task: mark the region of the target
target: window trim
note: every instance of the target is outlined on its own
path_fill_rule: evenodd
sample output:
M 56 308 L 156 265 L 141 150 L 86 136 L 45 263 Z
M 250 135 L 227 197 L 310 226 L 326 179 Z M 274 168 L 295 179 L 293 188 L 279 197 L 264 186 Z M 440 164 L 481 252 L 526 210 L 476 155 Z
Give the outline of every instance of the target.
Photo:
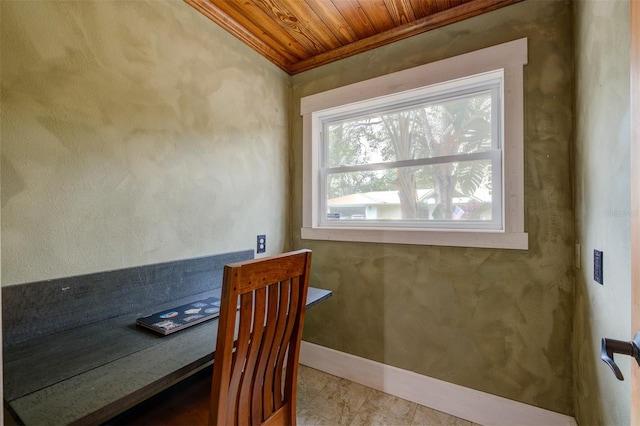
M 528 249 L 528 235 L 524 230 L 524 66 L 527 62 L 527 39 L 523 38 L 509 42 L 330 90 L 301 98 L 301 114 L 303 118 L 303 225 L 301 232 L 301 239 L 405 244 L 520 249 Z M 503 230 L 476 230 L 472 231 L 428 228 L 376 228 L 352 226 L 346 227 L 319 226 L 317 203 L 319 194 L 317 169 L 320 152 L 313 140 L 313 113 L 350 104 L 384 96 L 393 96 L 400 92 L 438 84 L 500 69 L 504 72 L 503 99 L 504 114 L 502 147 L 504 156 L 502 177 L 503 185 Z M 314 173 L 317 177 L 314 183 Z

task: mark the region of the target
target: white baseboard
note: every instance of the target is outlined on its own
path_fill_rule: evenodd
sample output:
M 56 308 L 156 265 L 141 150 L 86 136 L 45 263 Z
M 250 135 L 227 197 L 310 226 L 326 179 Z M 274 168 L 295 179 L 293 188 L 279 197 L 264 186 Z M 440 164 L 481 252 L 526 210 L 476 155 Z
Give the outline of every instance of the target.
M 577 426 L 575 419 L 569 416 L 504 398 L 408 371 L 307 342 L 303 341 L 300 354 L 300 363 L 325 372 L 437 410 L 442 412 L 486 426 L 553 426 Z

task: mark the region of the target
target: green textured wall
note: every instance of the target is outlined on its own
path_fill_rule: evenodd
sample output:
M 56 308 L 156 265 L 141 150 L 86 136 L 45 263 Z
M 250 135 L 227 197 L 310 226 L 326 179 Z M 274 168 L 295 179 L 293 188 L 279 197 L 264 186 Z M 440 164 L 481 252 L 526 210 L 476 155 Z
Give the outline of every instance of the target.
M 571 333 L 574 297 L 573 228 L 571 156 L 572 152 L 573 90 L 572 12 L 569 1 L 526 1 L 297 75 L 293 79 L 292 132 L 294 170 L 292 231 L 294 246 L 314 249 L 313 284 L 333 290 L 335 295 L 308 318 L 305 340 L 443 380 L 566 414 L 573 414 Z M 333 242 L 301 240 L 302 122 L 299 112 L 300 97 L 523 37 L 529 38 L 529 63 L 525 68 L 525 187 L 526 227 L 531 242 L 528 251 Z
M 630 211 L 630 64 L 629 0 L 607 1 L 591 0 L 575 2 L 576 108 L 576 192 L 575 196 L 576 238 L 581 245 L 582 265 L 576 273 L 576 302 L 574 334 L 576 353 L 574 370 L 576 418 L 580 425 L 628 425 L 630 421 L 630 373 L 636 362 L 623 355 L 614 357 L 626 379 L 621 383 L 600 359 L 600 341 L 603 336 L 628 341 L 633 335 L 631 328 L 631 289 L 630 224 L 631 214 L 640 214 Z M 593 249 L 604 251 L 604 286 L 593 280 Z
M 212 254 L 255 247 L 256 234 L 268 234 L 268 253 L 282 252 L 288 242 L 288 153 L 289 144 L 288 121 L 290 77 L 183 2 L 147 0 L 125 1 L 0 1 L 1 27 L 2 231 L 2 285 L 11 284 Z

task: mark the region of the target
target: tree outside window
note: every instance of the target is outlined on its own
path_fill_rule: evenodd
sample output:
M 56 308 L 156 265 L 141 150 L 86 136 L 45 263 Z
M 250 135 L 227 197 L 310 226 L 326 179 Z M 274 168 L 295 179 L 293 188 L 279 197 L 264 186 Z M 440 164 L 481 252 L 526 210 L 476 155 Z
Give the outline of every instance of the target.
M 477 158 L 473 154 L 486 153 L 498 148 L 497 137 L 492 130 L 495 126 L 498 85 L 492 82 L 490 87 L 459 95 L 448 96 L 444 99 L 431 100 L 415 105 L 388 108 L 382 111 L 375 111 L 326 123 L 327 150 L 326 157 L 328 218 L 336 220 L 353 219 L 446 220 L 491 220 L 492 205 L 492 162 L 490 158 Z M 369 193 L 371 206 L 394 203 L 388 193 L 394 193 L 398 206 L 395 218 L 378 214 L 355 213 L 358 201 L 366 211 Z M 338 199 L 344 199 L 343 205 L 335 205 Z M 358 199 L 355 194 L 364 195 Z

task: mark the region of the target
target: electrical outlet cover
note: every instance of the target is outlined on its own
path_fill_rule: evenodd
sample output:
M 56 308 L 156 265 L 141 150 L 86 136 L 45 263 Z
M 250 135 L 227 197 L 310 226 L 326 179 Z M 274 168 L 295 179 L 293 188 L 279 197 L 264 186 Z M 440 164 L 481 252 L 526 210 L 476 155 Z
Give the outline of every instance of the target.
M 266 235 L 258 235 L 257 238 L 257 253 L 265 253 L 266 251 Z

